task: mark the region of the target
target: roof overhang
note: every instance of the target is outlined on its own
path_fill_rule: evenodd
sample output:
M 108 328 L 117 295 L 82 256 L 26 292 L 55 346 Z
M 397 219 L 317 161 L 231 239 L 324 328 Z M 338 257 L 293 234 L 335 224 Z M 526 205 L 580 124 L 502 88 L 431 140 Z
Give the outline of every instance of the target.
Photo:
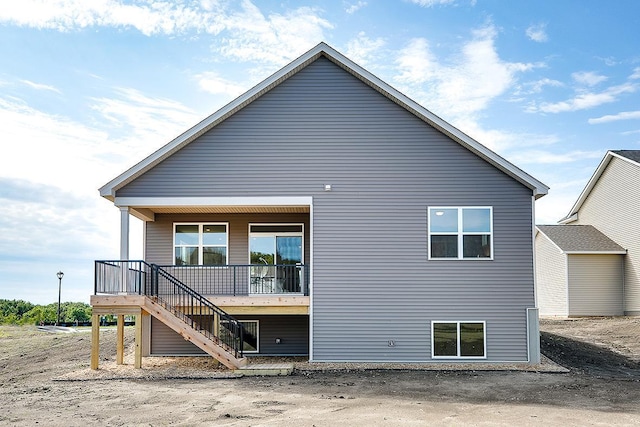
M 121 208 L 127 208 L 132 215 L 144 221 L 155 221 L 155 214 L 179 214 L 183 213 L 196 214 L 202 213 L 207 214 L 224 213 L 228 214 L 253 213 L 309 213 L 313 201 L 312 197 L 117 197 L 113 200 L 115 205 Z
M 508 175 L 531 190 L 536 200 L 548 193 L 549 187 L 531 176 L 511 163 L 392 87 L 326 44 L 319 44 L 245 93 L 176 138 L 134 166 L 122 173 L 99 189 L 100 195 L 112 201 L 116 198 L 116 191 L 146 172 L 241 109 L 314 61 L 321 55 L 331 61 L 389 99 L 401 106 Z
M 635 165 L 640 166 L 637 162 L 608 150 L 604 157 L 587 183 L 577 200 L 569 212 L 565 217 L 558 221 L 559 224 L 567 224 L 576 221 L 578 218 L 578 212 L 583 204 L 598 181 L 600 177 L 613 158 L 617 158 Z

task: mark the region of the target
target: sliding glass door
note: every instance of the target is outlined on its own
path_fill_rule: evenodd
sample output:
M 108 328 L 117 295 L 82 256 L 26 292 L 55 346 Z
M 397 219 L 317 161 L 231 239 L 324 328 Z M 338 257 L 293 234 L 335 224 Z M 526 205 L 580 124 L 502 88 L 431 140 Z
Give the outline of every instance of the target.
M 251 271 L 251 279 L 250 292 L 254 294 L 285 293 L 301 293 L 301 266 L 303 262 L 303 225 L 276 225 L 250 225 L 249 244 Z

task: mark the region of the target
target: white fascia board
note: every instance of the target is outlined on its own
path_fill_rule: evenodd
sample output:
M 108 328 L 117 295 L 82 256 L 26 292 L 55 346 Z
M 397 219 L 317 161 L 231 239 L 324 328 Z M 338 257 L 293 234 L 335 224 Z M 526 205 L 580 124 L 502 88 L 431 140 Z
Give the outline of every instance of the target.
M 572 215 L 564 218 L 559 221 L 558 220 L 558 224 L 565 225 L 574 222 L 578 220 L 578 214 L 577 212 Z
M 121 207 L 125 206 L 142 208 L 173 207 L 190 207 L 213 206 L 311 206 L 313 198 L 310 196 L 303 196 L 301 197 L 117 197 L 113 200 L 115 205 Z
M 578 212 L 584 202 L 596 184 L 613 157 L 614 157 L 640 167 L 640 164 L 624 156 L 622 156 L 611 151 L 608 151 L 589 180 L 575 203 L 572 207 L 569 213 L 565 217 L 558 221 L 558 223 L 564 224 L 576 221 Z
M 224 119 L 294 73 L 323 54 L 330 60 L 346 70 L 391 100 L 451 137 L 462 145 L 532 190 L 536 199 L 548 193 L 549 187 L 537 180 L 489 149 L 375 76 L 326 44 L 322 42 L 248 91 L 170 142 L 152 154 L 142 161 L 101 187 L 99 191 L 102 196 L 112 201 L 115 196 L 115 191 L 154 166 L 213 127 L 220 121 Z
M 621 250 L 623 251 L 563 251 L 564 254 L 571 255 L 605 255 L 609 254 L 614 255 L 618 254 L 621 255 L 626 255 L 627 251 L 625 250 Z
M 536 231 L 546 238 L 554 247 L 556 247 L 561 254 L 565 252 L 547 235 L 541 230 L 537 227 L 536 226 Z

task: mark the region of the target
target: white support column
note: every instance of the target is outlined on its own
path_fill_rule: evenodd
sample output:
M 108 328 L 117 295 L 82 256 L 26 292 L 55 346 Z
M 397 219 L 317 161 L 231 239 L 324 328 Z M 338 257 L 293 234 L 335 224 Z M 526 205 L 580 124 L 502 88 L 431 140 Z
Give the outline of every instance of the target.
M 121 219 L 120 249 L 120 260 L 129 260 L 129 207 L 120 207 Z
M 125 261 L 129 259 L 129 207 L 120 207 L 121 219 L 120 251 L 120 260 Z M 121 268 L 120 287 L 120 291 L 123 295 L 128 293 L 128 263 L 125 262 Z

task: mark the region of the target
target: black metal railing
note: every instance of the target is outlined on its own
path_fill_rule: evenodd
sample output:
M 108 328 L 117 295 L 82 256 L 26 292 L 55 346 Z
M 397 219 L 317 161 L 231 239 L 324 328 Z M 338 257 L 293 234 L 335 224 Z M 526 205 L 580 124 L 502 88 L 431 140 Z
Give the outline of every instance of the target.
M 147 263 L 143 261 L 95 261 L 95 282 L 94 293 L 117 294 L 147 294 L 147 289 L 150 285 L 151 277 L 151 266 Z
M 211 340 L 221 345 L 227 350 L 233 353 L 236 358 L 242 356 L 244 343 L 244 332 L 241 323 L 232 316 L 225 312 L 203 296 L 161 267 L 141 261 L 119 260 L 121 261 L 95 261 L 95 294 L 137 294 L 152 297 L 160 304 L 176 316 Z
M 308 295 L 308 269 L 306 265 L 300 264 L 281 264 L 275 265 L 253 264 L 245 265 L 203 266 L 192 266 L 160 265 L 161 268 L 200 294 L 207 295 L 235 296 L 296 294 L 301 295 Z
M 163 305 L 186 323 L 203 334 L 208 338 L 223 345 L 234 353 L 236 357 L 242 356 L 244 339 L 243 334 L 243 327 L 239 321 L 184 284 L 162 268 L 156 265 L 152 265 L 154 294 Z

